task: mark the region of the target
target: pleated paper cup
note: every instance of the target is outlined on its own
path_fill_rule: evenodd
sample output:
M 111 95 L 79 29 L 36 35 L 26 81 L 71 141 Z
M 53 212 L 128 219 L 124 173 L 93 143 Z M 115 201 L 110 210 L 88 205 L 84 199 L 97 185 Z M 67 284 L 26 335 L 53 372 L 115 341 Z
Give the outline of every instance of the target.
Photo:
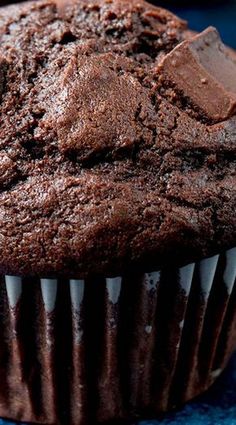
M 58 424 L 84 425 L 122 419 L 150 416 L 166 411 L 194 397 L 209 387 L 222 371 L 236 346 L 236 247 L 224 253 L 181 268 L 169 268 L 151 273 L 126 275 L 121 277 L 85 280 L 24 278 L 13 276 L 1 276 L 0 292 L 0 416 L 19 420 L 51 425 Z

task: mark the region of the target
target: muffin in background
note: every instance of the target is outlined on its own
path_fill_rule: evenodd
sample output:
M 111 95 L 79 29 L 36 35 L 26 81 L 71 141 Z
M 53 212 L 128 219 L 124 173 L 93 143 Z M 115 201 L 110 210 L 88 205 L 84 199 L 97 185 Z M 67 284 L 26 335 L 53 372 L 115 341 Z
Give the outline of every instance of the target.
M 0 278 L 0 416 L 17 420 L 54 425 L 60 423 L 79 425 L 153 416 L 174 408 L 206 390 L 222 371 L 236 346 L 235 288 L 236 268 L 236 196 L 235 157 L 236 63 L 234 54 L 223 45 L 216 30 L 210 27 L 198 35 L 190 31 L 186 23 L 169 12 L 142 1 L 75 0 L 69 3 L 40 0 L 1 9 L 0 58 L 0 92 L 2 116 L 0 126 Z

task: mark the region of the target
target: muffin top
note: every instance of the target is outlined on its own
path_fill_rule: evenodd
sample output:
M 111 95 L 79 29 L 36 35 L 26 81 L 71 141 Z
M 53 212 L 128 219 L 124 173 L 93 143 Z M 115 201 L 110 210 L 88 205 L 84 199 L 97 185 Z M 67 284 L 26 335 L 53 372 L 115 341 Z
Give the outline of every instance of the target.
M 114 276 L 130 270 L 156 270 L 171 262 L 181 265 L 218 252 L 236 245 L 236 61 L 234 53 L 224 47 L 216 30 L 211 28 L 198 35 L 189 31 L 185 23 L 167 11 L 142 1 L 120 0 L 76 0 L 69 2 L 41 0 L 0 8 L 0 100 L 1 104 L 0 131 L 0 273 L 48 276 L 62 274 L 83 278 L 89 275 L 100 275 Z

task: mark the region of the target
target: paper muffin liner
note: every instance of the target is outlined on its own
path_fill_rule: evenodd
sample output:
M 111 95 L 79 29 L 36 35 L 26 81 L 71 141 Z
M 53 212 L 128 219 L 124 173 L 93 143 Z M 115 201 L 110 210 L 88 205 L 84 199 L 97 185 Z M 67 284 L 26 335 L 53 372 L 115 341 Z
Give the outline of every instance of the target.
M 63 424 L 79 425 L 128 418 L 151 416 L 170 409 L 190 399 L 208 388 L 220 373 L 236 346 L 236 247 L 224 253 L 181 268 L 169 268 L 152 273 L 127 275 L 123 277 L 85 280 L 24 278 L 9 276 L 1 276 L 0 298 L 0 416 L 15 419 L 46 424 Z

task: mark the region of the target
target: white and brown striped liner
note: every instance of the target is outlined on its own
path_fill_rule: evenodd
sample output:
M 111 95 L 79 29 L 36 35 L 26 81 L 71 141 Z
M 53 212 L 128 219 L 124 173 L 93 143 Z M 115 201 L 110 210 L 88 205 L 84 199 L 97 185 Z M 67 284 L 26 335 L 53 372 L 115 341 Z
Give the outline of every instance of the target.
M 145 274 L 87 281 L 81 280 L 30 279 L 11 276 L 2 277 L 0 288 L 0 390 L 0 416 L 47 424 L 60 424 L 83 425 L 111 420 L 156 414 L 188 400 L 207 388 L 222 371 L 236 345 L 236 247 L 224 253 L 178 269 L 171 269 Z

